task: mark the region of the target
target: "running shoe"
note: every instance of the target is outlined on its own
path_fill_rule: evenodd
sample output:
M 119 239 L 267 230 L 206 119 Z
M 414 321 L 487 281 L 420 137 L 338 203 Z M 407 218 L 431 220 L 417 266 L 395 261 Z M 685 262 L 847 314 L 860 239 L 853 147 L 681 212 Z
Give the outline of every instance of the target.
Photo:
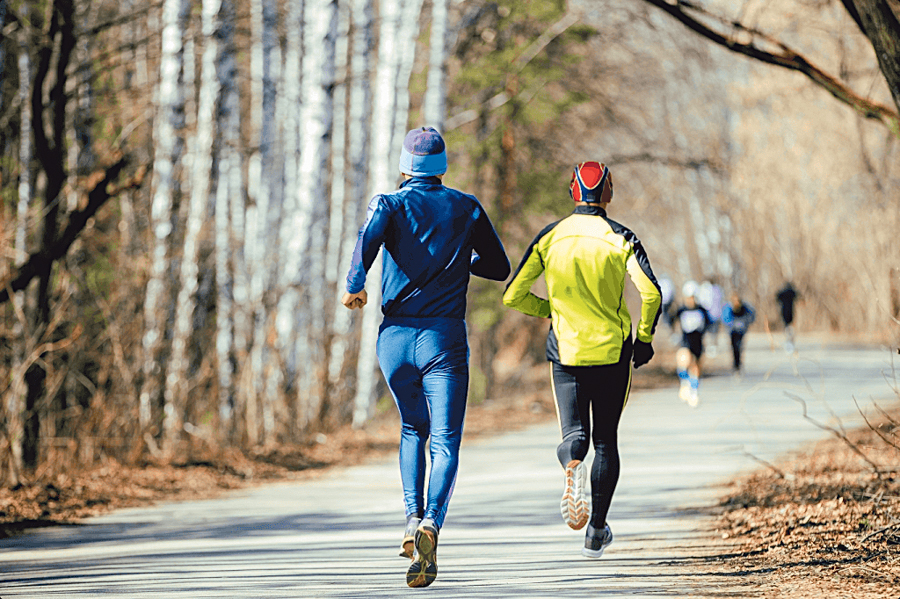
M 586 498 L 587 467 L 581 460 L 571 460 L 565 468 L 565 489 L 560 503 L 562 517 L 567 525 L 574 530 L 579 530 L 587 524 L 590 516 L 590 505 Z
M 426 519 L 421 522 L 415 533 L 413 558 L 406 575 L 408 587 L 427 587 L 434 581 L 437 575 L 436 552 L 438 541 L 438 530 L 433 521 Z
M 690 383 L 686 380 L 682 380 L 680 386 L 679 397 L 682 401 L 689 402 L 689 398 L 691 390 Z
M 693 408 L 697 407 L 699 403 L 699 394 L 698 389 L 692 387 L 689 390 L 687 401 L 688 405 Z
M 399 555 L 412 560 L 414 553 L 414 543 L 416 531 L 420 523 L 420 518 L 413 516 L 408 519 L 407 524 L 401 544 L 401 551 Z
M 608 524 L 606 524 L 601 534 L 598 535 L 592 534 L 596 532 L 593 527 L 589 527 L 585 540 L 585 544 L 582 550 L 582 555 L 588 558 L 597 559 L 601 557 L 604 551 L 613 541 L 613 535 Z

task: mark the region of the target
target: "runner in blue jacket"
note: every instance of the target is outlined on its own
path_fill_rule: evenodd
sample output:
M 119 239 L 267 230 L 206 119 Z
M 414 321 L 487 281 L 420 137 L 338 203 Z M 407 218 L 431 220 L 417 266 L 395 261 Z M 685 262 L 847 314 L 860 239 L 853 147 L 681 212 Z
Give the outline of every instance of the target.
M 465 321 L 466 295 L 470 274 L 501 282 L 510 274 L 510 264 L 503 246 L 480 202 L 473 196 L 444 186 L 441 180 L 448 167 L 444 140 L 433 127 L 410 130 L 404 141 L 399 168 L 405 180 L 396 191 L 375 196 L 369 203 L 366 221 L 360 230 L 342 302 L 349 309 L 366 306 L 367 295 L 364 289 L 367 273 L 383 245 L 382 298 L 383 321 L 376 346 L 379 364 L 401 415 L 400 465 L 407 520 L 401 555 L 413 558 L 407 573 L 407 584 L 412 587 L 429 586 L 437 576 L 436 545 L 455 482 L 467 398 L 469 354 Z M 425 495 L 426 443 L 430 436 L 431 470 Z

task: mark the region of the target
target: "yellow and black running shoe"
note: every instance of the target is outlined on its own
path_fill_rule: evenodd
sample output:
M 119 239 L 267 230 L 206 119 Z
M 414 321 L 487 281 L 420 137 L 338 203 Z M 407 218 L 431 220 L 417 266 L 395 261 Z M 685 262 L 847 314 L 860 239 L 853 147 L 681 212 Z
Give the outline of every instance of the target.
M 436 552 L 438 541 L 438 530 L 432 521 L 424 519 L 416 531 L 414 544 L 415 550 L 412 561 L 407 572 L 407 583 L 409 587 L 427 587 L 434 581 L 437 575 Z

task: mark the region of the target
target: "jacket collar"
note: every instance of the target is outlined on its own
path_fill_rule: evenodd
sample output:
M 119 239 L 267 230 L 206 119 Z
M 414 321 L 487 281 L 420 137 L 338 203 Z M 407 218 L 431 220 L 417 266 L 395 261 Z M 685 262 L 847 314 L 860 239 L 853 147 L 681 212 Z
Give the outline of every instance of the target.
M 599 205 L 600 204 L 580 202 L 575 205 L 574 214 L 584 214 L 601 216 L 606 217 L 607 215 L 606 210 Z
M 418 186 L 425 185 L 442 185 L 441 180 L 436 176 L 415 176 L 400 183 L 400 187 L 401 189 L 409 185 L 414 185 Z

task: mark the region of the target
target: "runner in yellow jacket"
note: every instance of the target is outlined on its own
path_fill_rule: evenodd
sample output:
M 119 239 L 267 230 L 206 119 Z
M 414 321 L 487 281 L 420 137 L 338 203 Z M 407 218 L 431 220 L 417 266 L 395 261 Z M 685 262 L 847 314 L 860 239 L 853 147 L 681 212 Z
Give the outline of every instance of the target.
M 569 192 L 575 203 L 574 213 L 542 230 L 529 246 L 503 297 L 503 304 L 532 316 L 551 319 L 546 355 L 551 364 L 552 383 L 563 440 L 557 449 L 557 456 L 565 471 L 565 488 L 561 504 L 562 517 L 571 528 L 578 530 L 588 524 L 583 555 L 598 559 L 613 539 L 606 519 L 619 474 L 617 426 L 630 389 L 632 361 L 636 369 L 653 358 L 652 339 L 660 313 L 661 293 L 643 246 L 633 232 L 607 217 L 606 210 L 613 197 L 613 182 L 608 167 L 592 160 L 575 166 Z M 624 298 L 626 273 L 641 294 L 641 316 L 637 325 L 636 340 L 632 341 L 632 320 Z M 591 504 L 585 498 L 587 472 L 584 460 L 589 448 L 589 439 L 594 440 L 595 456 L 591 471 Z M 540 298 L 529 290 L 542 273 L 545 279 L 549 298 Z

